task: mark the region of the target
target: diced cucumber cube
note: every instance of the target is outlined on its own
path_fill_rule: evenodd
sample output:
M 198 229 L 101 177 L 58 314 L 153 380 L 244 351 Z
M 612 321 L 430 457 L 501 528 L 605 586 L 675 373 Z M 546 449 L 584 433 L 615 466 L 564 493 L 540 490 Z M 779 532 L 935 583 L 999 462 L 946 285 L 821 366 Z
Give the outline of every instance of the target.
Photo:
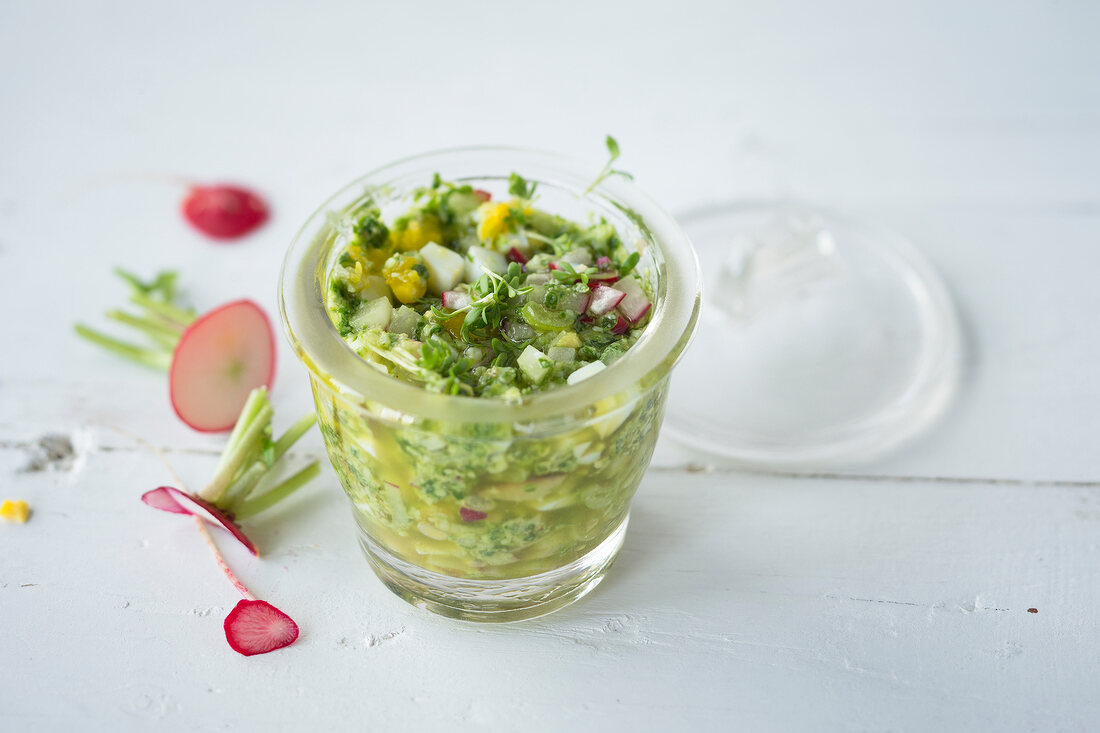
M 419 251 L 429 272 L 429 290 L 435 294 L 440 294 L 444 291 L 454 289 L 462 280 L 466 262 L 462 255 L 434 242 L 430 242 L 423 247 Z
M 606 366 L 604 363 L 597 361 L 588 364 L 573 372 L 567 379 L 567 384 L 572 385 L 576 384 L 604 370 Z
M 362 304 L 351 318 L 349 322 L 353 329 L 360 330 L 371 328 L 386 329 L 390 323 L 393 315 L 393 308 L 388 297 L 380 297 Z
M 466 279 L 471 282 L 475 281 L 487 270 L 502 275 L 507 271 L 507 260 L 502 254 L 481 246 L 471 246 L 466 254 L 467 261 L 465 266 Z
M 415 310 L 405 305 L 401 305 L 394 313 L 387 330 L 393 333 L 401 333 L 415 338 L 416 330 L 420 320 L 420 316 Z
M 517 359 L 517 364 L 531 382 L 535 384 L 541 384 L 549 374 L 553 363 L 545 354 L 535 347 L 528 345 Z

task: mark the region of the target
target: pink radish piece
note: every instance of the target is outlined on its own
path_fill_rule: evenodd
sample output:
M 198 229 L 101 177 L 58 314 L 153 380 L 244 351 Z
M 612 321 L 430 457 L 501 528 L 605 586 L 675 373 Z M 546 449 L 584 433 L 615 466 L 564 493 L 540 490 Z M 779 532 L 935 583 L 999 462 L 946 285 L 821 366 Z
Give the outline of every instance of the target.
M 224 629 L 228 643 L 236 651 L 243 655 L 248 656 L 267 653 L 288 646 L 299 637 L 299 627 L 289 616 L 265 601 L 242 599 L 227 616 L 224 623 Z
M 251 541 L 229 516 L 211 503 L 170 486 L 163 486 L 145 493 L 142 497 L 143 502 L 155 508 L 174 513 L 188 514 L 214 525 L 222 527 L 243 545 L 254 555 L 258 556 L 258 551 Z
M 227 185 L 193 186 L 182 204 L 183 214 L 192 225 L 208 237 L 225 240 L 241 237 L 263 224 L 269 214 L 267 205 L 258 195 L 242 187 Z
M 609 257 L 605 256 L 599 256 L 596 261 L 596 266 L 601 270 L 607 270 L 611 268 L 611 261 Z
M 171 487 L 161 487 L 147 492 L 141 496 L 143 502 L 152 507 L 166 512 L 184 514 L 190 514 L 190 512 L 182 507 L 172 496 L 172 492 L 179 491 Z
M 455 310 L 466 307 L 471 303 L 471 297 L 468 293 L 459 291 L 444 291 L 441 295 L 441 303 L 443 307 L 451 310 Z
M 619 335 L 626 333 L 631 328 L 631 323 L 620 314 L 616 312 L 617 320 L 616 325 L 611 329 L 611 333 Z
M 480 189 L 474 189 L 473 193 L 482 203 L 489 201 L 492 197 L 490 192 Z
M 559 297 L 558 308 L 562 310 L 570 310 L 579 314 L 585 312 L 589 306 L 592 296 L 590 292 L 580 293 L 573 291 L 569 291 Z
M 275 343 L 270 321 L 262 309 L 251 300 L 238 300 L 222 306 L 204 315 L 187 328 L 174 352 L 169 375 L 170 396 L 173 407 L 180 419 L 193 429 L 204 432 L 226 431 L 232 428 L 251 390 L 260 386 L 271 386 L 275 372 Z
M 591 299 L 586 312 L 597 316 L 611 311 L 626 297 L 625 293 L 615 288 L 605 285 L 601 285 L 591 291 Z
M 633 276 L 628 276 L 615 283 L 618 289 L 625 293 L 625 297 L 618 306 L 619 312 L 632 323 L 636 323 L 644 317 L 651 308 L 651 304 L 640 284 Z
M 618 273 L 613 272 L 599 272 L 593 273 L 588 276 L 589 280 L 588 285 L 591 290 L 601 285 L 611 285 L 615 283 L 619 280 Z
M 511 247 L 506 256 L 509 261 L 516 262 L 522 265 L 527 263 L 528 261 L 527 257 L 515 247 Z
M 487 513 L 464 507 L 460 507 L 460 515 L 463 521 L 467 522 L 471 522 L 483 520 L 488 516 Z

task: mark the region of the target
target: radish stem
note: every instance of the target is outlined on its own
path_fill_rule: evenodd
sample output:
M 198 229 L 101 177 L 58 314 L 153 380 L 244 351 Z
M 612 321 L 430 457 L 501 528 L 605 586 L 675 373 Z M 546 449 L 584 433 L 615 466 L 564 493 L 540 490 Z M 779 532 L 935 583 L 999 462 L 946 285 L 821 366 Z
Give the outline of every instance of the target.
M 101 333 L 82 324 L 76 324 L 75 331 L 81 337 L 121 356 L 156 369 L 167 370 L 171 362 L 171 353 L 167 351 L 142 348 Z
M 300 419 L 277 440 L 274 447 L 274 461 L 280 459 L 292 445 L 311 427 L 316 423 L 316 414 L 311 412 Z
M 315 461 L 268 491 L 258 496 L 242 502 L 235 513 L 237 520 L 243 520 L 269 508 L 287 497 L 299 488 L 317 476 L 320 472 L 319 462 Z
M 240 441 L 242 435 L 251 425 L 260 410 L 267 400 L 267 390 L 261 387 L 251 391 L 238 419 L 228 439 L 216 469 L 216 473 L 222 470 Z
M 191 324 L 196 318 L 196 314 L 192 311 L 180 308 L 171 304 L 153 298 L 143 293 L 134 293 L 130 299 L 133 303 L 142 307 L 151 312 L 162 316 L 178 324 L 182 329 Z
M 268 465 L 261 461 L 255 461 L 244 471 L 240 473 L 226 491 L 219 504 L 235 515 L 234 506 L 247 498 L 269 469 Z
M 131 301 L 140 306 L 145 313 L 137 315 L 116 309 L 106 312 L 108 318 L 137 330 L 153 342 L 152 346 L 142 347 L 109 336 L 81 324 L 76 324 L 76 333 L 91 342 L 121 356 L 155 368 L 166 370 L 170 368 L 174 352 L 186 327 L 195 320 L 196 314 L 172 304 L 175 293 L 175 274 L 171 272 L 160 272 L 151 282 L 146 283 L 130 273 L 116 269 L 116 273 L 128 283 L 132 290 Z
M 248 457 L 262 433 L 267 427 L 273 415 L 273 411 L 269 404 L 264 404 L 239 438 L 236 445 L 230 446 L 224 462 L 209 485 L 199 492 L 199 496 L 206 500 L 216 504 L 221 500 L 238 470 Z
M 180 330 L 173 326 L 165 325 L 163 319 L 154 320 L 149 317 L 135 316 L 124 311 L 112 310 L 106 313 L 107 317 L 118 322 L 137 328 L 167 348 L 173 349 L 178 342 L 181 334 Z

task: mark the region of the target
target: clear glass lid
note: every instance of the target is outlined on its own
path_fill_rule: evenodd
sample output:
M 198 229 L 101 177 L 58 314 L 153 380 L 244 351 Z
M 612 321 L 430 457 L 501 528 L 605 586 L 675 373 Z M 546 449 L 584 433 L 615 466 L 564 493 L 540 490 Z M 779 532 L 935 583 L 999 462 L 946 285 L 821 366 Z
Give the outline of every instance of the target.
M 677 217 L 698 251 L 703 277 L 703 306 L 696 338 L 675 372 L 665 430 L 685 443 L 748 465 L 774 467 L 817 466 L 864 460 L 894 446 L 927 426 L 948 404 L 955 390 L 960 352 L 959 326 L 949 294 L 935 271 L 914 248 L 898 236 L 796 203 L 730 204 Z

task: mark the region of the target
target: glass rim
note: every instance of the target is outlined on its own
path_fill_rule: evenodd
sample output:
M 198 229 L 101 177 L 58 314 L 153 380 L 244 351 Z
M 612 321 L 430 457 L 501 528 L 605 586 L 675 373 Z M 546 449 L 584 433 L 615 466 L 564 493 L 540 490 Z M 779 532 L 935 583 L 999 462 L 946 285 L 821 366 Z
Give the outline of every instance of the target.
M 591 191 L 586 191 L 593 178 L 590 164 L 548 151 L 506 146 L 469 146 L 435 150 L 399 159 L 358 177 L 327 198 L 298 231 L 285 254 L 279 280 L 279 309 L 285 335 L 294 350 L 313 375 L 346 399 L 363 404 L 373 403 L 413 417 L 460 422 L 523 422 L 576 413 L 592 404 L 639 385 L 644 392 L 668 374 L 690 342 L 699 318 L 701 294 L 700 270 L 694 248 L 677 222 L 633 182 L 619 175 L 606 179 Z M 447 163 L 466 163 L 468 177 L 506 180 L 513 170 L 538 183 L 578 196 L 594 207 L 625 215 L 629 212 L 641 218 L 640 232 L 663 255 L 657 271 L 668 280 L 662 297 L 656 298 L 650 322 L 637 342 L 612 366 L 581 382 L 523 396 L 519 401 L 436 393 L 399 380 L 371 366 L 346 343 L 332 323 L 324 303 L 323 276 L 331 246 L 329 213 L 350 195 L 388 188 L 403 179 L 419 179 L 416 183 L 406 182 L 398 190 L 409 191 L 416 185 L 428 185 L 434 172 Z

